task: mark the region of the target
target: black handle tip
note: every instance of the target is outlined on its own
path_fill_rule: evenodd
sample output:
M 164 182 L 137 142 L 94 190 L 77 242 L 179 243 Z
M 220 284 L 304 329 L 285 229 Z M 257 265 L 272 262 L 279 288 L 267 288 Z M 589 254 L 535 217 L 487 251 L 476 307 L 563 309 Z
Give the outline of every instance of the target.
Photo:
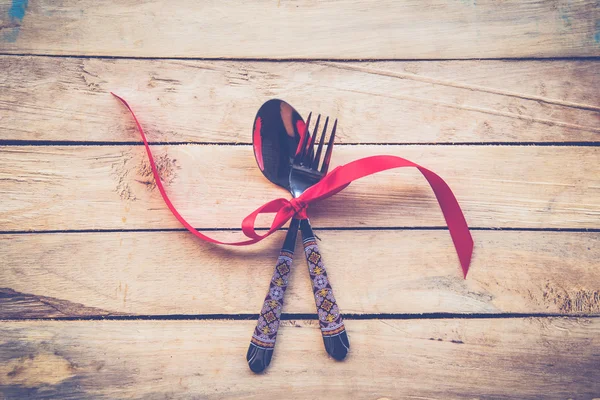
M 346 331 L 345 330 L 340 333 L 336 335 L 332 336 L 324 336 L 323 338 L 326 350 L 329 355 L 335 359 L 339 361 L 344 360 L 348 353 L 350 348 L 349 341 Z
M 248 350 L 247 357 L 248 364 L 250 369 L 255 373 L 260 373 L 264 371 L 268 366 L 270 364 L 273 353 L 273 349 L 266 349 L 255 345 L 251 343 Z

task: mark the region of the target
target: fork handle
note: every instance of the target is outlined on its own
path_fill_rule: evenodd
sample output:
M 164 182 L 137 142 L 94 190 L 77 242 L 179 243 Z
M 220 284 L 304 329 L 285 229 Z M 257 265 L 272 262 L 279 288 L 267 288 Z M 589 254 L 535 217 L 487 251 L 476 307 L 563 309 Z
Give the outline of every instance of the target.
M 304 250 L 306 257 L 314 295 L 321 330 L 326 351 L 330 355 L 337 360 L 343 360 L 346 356 L 349 350 L 350 345 L 341 314 L 333 293 L 333 290 L 329 281 L 323 260 L 316 241 L 312 228 L 308 219 L 304 219 L 300 221 L 300 229 L 302 234 Z
M 280 323 L 281 311 L 282 313 L 284 295 L 288 285 L 288 278 L 291 270 L 299 223 L 299 219 L 293 218 L 291 222 L 271 279 L 270 285 L 261 310 L 249 347 L 246 357 L 251 370 L 256 373 L 260 373 L 270 364 Z

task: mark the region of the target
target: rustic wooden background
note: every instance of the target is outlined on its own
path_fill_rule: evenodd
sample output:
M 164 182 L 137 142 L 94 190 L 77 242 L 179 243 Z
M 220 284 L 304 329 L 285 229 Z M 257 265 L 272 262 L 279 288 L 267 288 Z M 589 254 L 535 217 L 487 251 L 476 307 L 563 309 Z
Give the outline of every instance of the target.
M 0 0 L 0 399 L 235 399 L 557 398 L 588 399 L 600 396 L 600 7 L 599 1 L 385 0 L 375 2 L 351 0 L 164 1 L 116 0 Z M 246 366 L 245 353 L 285 231 L 249 248 L 213 247 L 192 238 L 169 213 L 157 191 L 133 120 L 109 91 L 123 95 L 136 110 L 152 142 L 162 176 L 175 204 L 189 221 L 221 238 L 238 239 L 240 219 L 263 202 L 287 194 L 267 182 L 256 167 L 251 146 L 251 126 L 258 107 L 269 98 L 284 98 L 303 113 L 316 112 L 340 118 L 335 165 L 372 154 L 397 154 L 434 170 L 448 182 L 462 205 L 476 244 L 471 272 L 464 281 L 442 214 L 425 180 L 415 171 L 388 172 L 357 183 L 310 211 L 353 346 L 346 361 L 339 363 L 326 357 L 317 324 L 304 260 L 298 256 L 287 297 L 286 313 L 272 364 L 264 376 L 253 375 Z

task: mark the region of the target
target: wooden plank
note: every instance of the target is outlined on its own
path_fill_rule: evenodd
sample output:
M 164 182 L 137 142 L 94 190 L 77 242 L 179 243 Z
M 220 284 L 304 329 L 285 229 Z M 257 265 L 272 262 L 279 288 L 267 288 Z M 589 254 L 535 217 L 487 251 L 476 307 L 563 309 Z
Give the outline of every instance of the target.
M 88 317 L 121 314 L 156 315 L 179 314 L 256 314 L 261 307 L 284 234 L 279 232 L 273 238 L 246 249 L 233 249 L 203 244 L 186 232 L 123 232 L 119 233 L 0 235 L 0 288 L 0 318 Z M 449 234 L 444 231 L 318 231 L 322 240 L 319 244 L 340 306 L 345 314 L 385 313 L 531 313 L 600 314 L 600 275 L 596 272 L 600 255 L 600 233 L 478 231 L 474 233 L 476 247 L 472 267 L 467 279 L 463 280 Z M 286 295 L 284 313 L 316 313 L 305 262 L 298 242 L 294 269 Z M 222 231 L 218 237 L 232 239 L 236 234 Z
M 332 167 L 366 156 L 384 154 L 401 156 L 433 170 L 446 180 L 458 198 L 470 227 L 565 228 L 597 228 L 600 211 L 600 148 L 593 146 L 573 147 L 489 146 L 340 146 L 334 153 Z M 180 228 L 178 221 L 171 215 L 155 187 L 143 146 L 10 146 L 0 148 L 0 231 L 44 230 Z M 288 193 L 267 181 L 256 167 L 251 146 L 218 146 L 184 145 L 180 146 L 155 146 L 154 150 L 163 178 L 174 203 L 192 225 L 201 228 L 239 228 L 243 217 L 273 198 L 290 197 Z M 311 214 L 315 227 L 361 227 L 446 226 L 436 198 L 419 171 L 405 168 L 376 175 L 355 183 L 338 195 L 312 207 Z M 258 222 L 258 226 L 267 227 L 266 217 Z
M 596 60 L 572 61 L 450 61 L 342 63 L 322 62 L 256 62 L 102 59 L 0 56 L 0 70 L 7 71 L 10 78 L 0 82 L 0 140 L 125 142 L 140 140 L 131 119 L 109 92 L 115 91 L 125 96 L 139 114 L 152 141 L 169 142 L 197 142 L 250 143 L 253 120 L 260 105 L 269 98 L 284 98 L 305 115 L 311 110 L 339 118 L 341 122 L 338 138 L 340 143 L 449 143 L 472 142 L 596 142 L 600 140 L 600 98 L 596 89 L 600 86 L 600 62 Z
M 391 320 L 347 321 L 352 350 L 345 362 L 336 362 L 326 357 L 318 327 L 311 321 L 287 321 L 279 331 L 277 348 L 266 376 L 256 376 L 247 367 L 245 357 L 254 321 L 142 321 L 8 322 L 0 324 L 0 391 L 7 399 L 36 397 L 69 399 L 104 398 L 301 399 L 326 397 L 343 399 L 428 398 L 463 399 L 483 398 L 556 399 L 597 397 L 600 392 L 600 323 L 598 319 L 557 318 L 553 319 L 528 318 L 524 319 L 458 320 Z
M 353 0 L 342 0 L 317 2 L 306 0 L 279 2 L 265 0 L 249 2 L 239 0 L 226 2 L 216 0 L 202 1 L 150 2 L 110 0 L 100 3 L 88 0 L 43 1 L 18 3 L 15 7 L 5 0 L 1 8 L 3 20 L 0 51 L 6 53 L 29 54 L 84 55 L 154 57 L 374 59 L 430 59 L 599 56 L 600 52 L 597 21 L 600 17 L 596 1 L 554 2 L 535 0 L 524 1 L 514 0 L 499 2 L 492 0 L 465 1 L 437 0 L 426 3 L 416 0 L 399 2 L 391 0 L 365 3 Z

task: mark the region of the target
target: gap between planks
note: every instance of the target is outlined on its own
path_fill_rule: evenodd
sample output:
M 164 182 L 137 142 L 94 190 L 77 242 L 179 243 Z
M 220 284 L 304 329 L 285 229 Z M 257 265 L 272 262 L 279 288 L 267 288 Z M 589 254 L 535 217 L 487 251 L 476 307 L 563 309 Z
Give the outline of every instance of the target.
M 561 318 L 600 318 L 599 314 L 580 314 L 542 313 L 505 313 L 501 314 L 481 313 L 424 313 L 422 314 L 342 314 L 343 319 L 352 321 L 363 320 L 440 320 L 475 319 L 479 320 L 496 319 Z M 256 321 L 259 314 L 211 314 L 187 315 L 169 314 L 167 315 L 111 315 L 67 317 L 12 318 L 0 318 L 0 322 L 35 321 L 153 321 Z M 285 321 L 317 321 L 319 316 L 311 314 L 282 313 L 280 320 Z
M 519 147 L 524 146 L 553 147 L 589 147 L 600 146 L 600 142 L 582 141 L 567 141 L 563 142 L 459 142 L 422 143 L 416 142 L 410 143 L 399 142 L 387 143 L 383 142 L 377 143 L 366 142 L 348 143 L 336 143 L 336 147 L 343 146 L 362 146 L 366 145 L 383 146 L 499 146 L 504 146 Z M 143 142 L 139 141 L 106 142 L 102 141 L 74 141 L 52 140 L 6 140 L 0 139 L 0 146 L 22 147 L 35 146 L 87 146 L 91 147 L 112 146 L 144 146 Z M 251 142 L 199 142 L 186 141 L 184 142 L 147 142 L 151 146 L 164 146 L 168 145 L 173 146 L 190 145 L 213 146 L 252 146 Z
M 338 59 L 330 58 L 251 58 L 221 57 L 199 57 L 147 56 L 95 55 L 60 54 L 42 53 L 8 53 L 0 51 L 0 57 L 40 57 L 47 58 L 72 59 L 74 58 L 81 59 L 118 60 L 163 61 L 184 61 L 235 62 L 278 63 L 301 62 L 307 63 L 316 62 L 347 63 L 396 62 L 447 62 L 496 61 L 520 62 L 533 61 L 600 61 L 600 56 L 567 56 L 561 57 L 557 56 L 553 57 L 549 56 L 545 57 L 514 57 L 510 58 L 496 57 L 487 58 L 483 57 L 461 58 L 342 58 Z
M 155 229 L 89 229 L 57 230 L 30 230 L 0 231 L 0 235 L 30 235 L 69 234 L 110 233 L 146 233 L 155 232 L 159 233 L 164 232 L 189 232 L 184 228 L 157 228 Z M 600 228 L 539 228 L 517 227 L 474 227 L 470 226 L 468 230 L 473 231 L 540 232 L 554 232 L 595 233 L 600 232 Z M 442 226 L 438 227 L 434 226 L 416 226 L 412 227 L 408 226 L 386 227 L 337 227 L 321 227 L 318 231 L 448 231 L 448 227 Z M 242 228 L 210 227 L 194 227 L 197 231 L 214 232 L 242 232 Z M 266 232 L 269 228 L 256 228 L 256 232 Z M 288 228 L 284 226 L 278 231 L 287 231 Z

